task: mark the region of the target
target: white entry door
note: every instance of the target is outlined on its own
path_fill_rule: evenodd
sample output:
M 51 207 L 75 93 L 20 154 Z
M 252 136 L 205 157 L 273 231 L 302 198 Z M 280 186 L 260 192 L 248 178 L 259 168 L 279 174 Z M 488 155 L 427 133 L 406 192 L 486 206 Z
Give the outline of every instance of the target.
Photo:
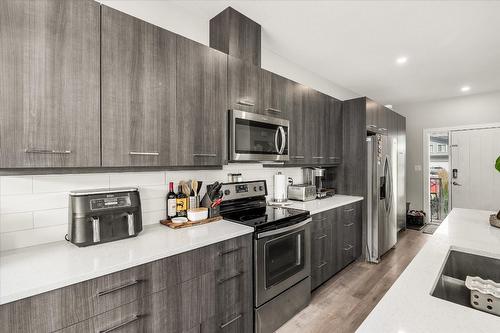
M 500 173 L 495 168 L 495 161 L 500 155 L 500 128 L 489 128 L 482 129 L 451 131 L 451 200 L 453 208 L 466 208 L 496 211 L 500 208 Z

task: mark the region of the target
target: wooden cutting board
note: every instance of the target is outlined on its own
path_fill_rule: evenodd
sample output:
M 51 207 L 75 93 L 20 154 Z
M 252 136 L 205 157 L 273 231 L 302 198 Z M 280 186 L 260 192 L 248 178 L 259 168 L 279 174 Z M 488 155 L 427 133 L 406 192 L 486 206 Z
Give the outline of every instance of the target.
M 170 220 L 166 219 L 164 220 L 160 220 L 160 223 L 173 229 L 177 229 L 189 227 L 208 223 L 215 222 L 221 220 L 222 220 L 222 216 L 217 216 L 210 218 L 206 219 L 197 221 L 189 221 L 185 223 L 174 223 Z

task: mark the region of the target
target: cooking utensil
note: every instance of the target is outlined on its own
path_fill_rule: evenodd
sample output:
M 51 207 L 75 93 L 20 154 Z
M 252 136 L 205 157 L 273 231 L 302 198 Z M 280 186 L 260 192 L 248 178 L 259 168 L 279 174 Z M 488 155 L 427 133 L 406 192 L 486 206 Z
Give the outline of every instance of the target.
M 200 191 L 202 187 L 203 181 L 197 181 L 197 190 L 196 194 L 199 196 Z
M 198 184 L 197 180 L 192 180 L 191 183 L 191 195 L 193 196 L 197 194 L 198 194 Z
M 183 182 L 182 185 L 182 191 L 185 195 L 189 197 L 191 191 L 189 185 L 189 183 L 187 182 Z

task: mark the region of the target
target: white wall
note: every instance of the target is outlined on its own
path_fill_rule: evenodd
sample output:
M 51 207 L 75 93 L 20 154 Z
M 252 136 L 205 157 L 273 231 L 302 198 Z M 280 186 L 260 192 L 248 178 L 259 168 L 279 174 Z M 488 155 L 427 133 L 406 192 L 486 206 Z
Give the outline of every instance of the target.
M 273 175 L 278 171 L 292 178 L 295 183 L 302 183 L 302 170 L 298 168 L 263 168 L 261 164 L 232 164 L 225 166 L 222 170 L 182 171 L 166 171 L 111 173 L 55 175 L 15 176 L 0 176 L 0 250 L 6 250 L 63 240 L 67 232 L 68 220 L 68 193 L 72 190 L 129 186 L 138 187 L 141 194 L 143 225 L 155 224 L 166 217 L 166 197 L 169 182 L 173 180 L 176 192 L 179 180 L 195 179 L 203 181 L 201 196 L 205 193 L 206 185 L 218 181 L 226 181 L 228 173 L 242 173 L 244 180 L 266 180 L 268 187 L 268 197 L 272 199 L 273 187 Z
M 500 92 L 493 92 L 493 93 L 470 95 L 462 97 L 429 102 L 394 106 L 394 110 L 406 116 L 407 150 L 407 201 L 412 203 L 412 209 L 423 209 L 423 173 L 425 170 L 416 171 L 415 166 L 423 166 L 423 129 L 436 128 L 470 125 L 475 125 L 500 122 Z
M 200 17 L 197 13 L 189 11 L 169 1 L 133 0 L 102 0 L 98 2 L 116 9 L 168 30 L 209 46 L 209 22 L 204 18 Z M 360 95 L 346 88 L 340 86 L 286 59 L 286 57 L 276 54 L 267 47 L 267 37 L 263 32 L 262 41 L 261 67 L 300 83 L 341 100 L 343 100 L 360 97 Z

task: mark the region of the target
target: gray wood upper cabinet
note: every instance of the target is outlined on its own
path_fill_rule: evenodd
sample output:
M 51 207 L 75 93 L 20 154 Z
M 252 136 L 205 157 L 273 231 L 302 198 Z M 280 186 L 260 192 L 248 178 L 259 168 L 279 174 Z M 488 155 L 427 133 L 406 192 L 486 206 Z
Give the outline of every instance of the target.
M 306 87 L 294 82 L 291 84 L 292 96 L 286 102 L 287 115 L 290 122 L 289 135 L 289 153 L 290 159 L 286 164 L 295 165 L 305 164 L 306 160 L 306 146 L 304 138 L 306 131 L 306 118 L 305 120 L 306 113 L 303 106 L 304 94 Z
M 305 143 L 308 148 L 305 152 L 305 159 L 306 163 L 314 165 L 315 164 L 324 164 L 326 161 L 326 154 L 327 156 L 326 147 L 325 132 L 326 130 L 325 121 L 327 102 L 326 94 L 324 95 L 319 92 L 312 89 L 307 89 L 304 93 L 303 106 L 305 114 Z
M 159 166 L 172 164 L 171 155 L 178 149 L 175 135 L 177 131 L 175 118 L 176 110 L 176 35 L 170 32 L 111 8 L 102 5 L 101 49 L 102 73 L 102 165 L 107 167 L 116 166 Z
M 326 126 L 324 140 L 326 140 L 325 149 L 325 164 L 331 165 L 340 163 L 342 158 L 343 142 L 343 125 L 342 102 L 330 97 L 327 97 L 327 106 L 326 115 L 323 121 Z
M 176 149 L 173 153 L 175 160 L 170 164 L 179 166 L 196 165 L 222 165 L 224 158 L 224 146 L 227 111 L 227 55 L 221 52 L 185 38 L 178 35 L 177 40 L 177 92 L 175 112 L 171 113 L 171 120 L 176 128 L 171 133 L 170 141 L 175 143 Z
M 252 112 L 260 112 L 259 107 L 261 104 L 261 91 L 260 87 L 261 69 L 255 65 L 232 56 L 228 56 L 228 71 L 227 75 L 228 81 L 228 101 L 229 109 L 233 109 Z
M 288 119 L 291 105 L 290 105 L 289 101 L 293 99 L 294 89 L 296 83 L 281 76 L 263 69 L 261 71 L 260 80 L 261 98 L 258 112 L 274 117 Z
M 25 0 L 2 0 L 0 6 L 0 168 L 51 167 L 92 167 L 100 165 L 99 95 L 99 4 L 93 1 Z
M 230 7 L 228 7 L 210 20 L 210 46 L 225 53 L 243 60 L 257 66 L 261 65 L 261 26 L 257 23 Z

